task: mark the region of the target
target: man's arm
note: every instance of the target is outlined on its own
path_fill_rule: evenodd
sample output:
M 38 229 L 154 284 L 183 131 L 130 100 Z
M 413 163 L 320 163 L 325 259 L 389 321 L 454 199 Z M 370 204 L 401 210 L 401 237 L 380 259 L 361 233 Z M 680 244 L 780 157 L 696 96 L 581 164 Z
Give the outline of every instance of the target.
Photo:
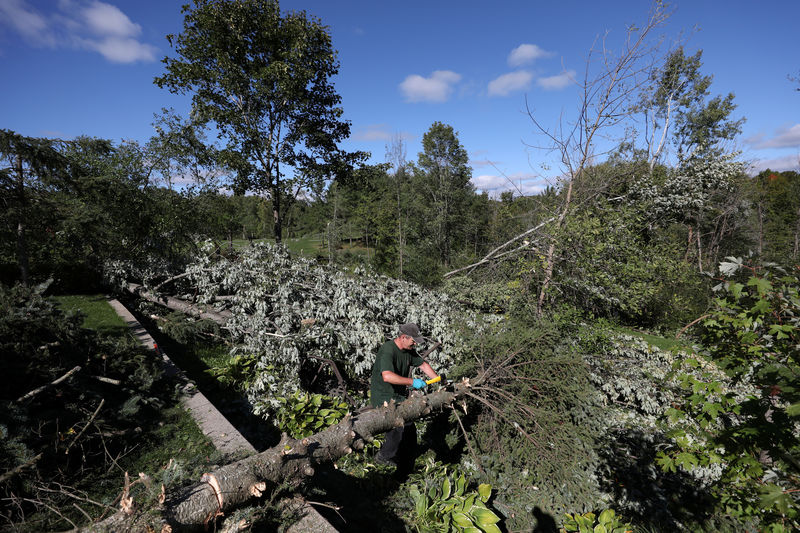
M 395 385 L 402 385 L 411 386 L 413 383 L 413 379 L 401 376 L 393 371 L 385 370 L 381 374 L 383 381 Z
M 388 383 L 395 385 L 413 386 L 413 378 L 404 377 L 394 372 L 387 370 L 381 372 L 381 375 L 383 380 Z M 438 375 L 427 362 L 424 362 L 418 367 L 431 379 L 438 377 Z
M 424 361 L 419 367 L 430 379 L 434 379 L 434 378 L 438 377 L 438 375 L 432 368 L 427 361 Z

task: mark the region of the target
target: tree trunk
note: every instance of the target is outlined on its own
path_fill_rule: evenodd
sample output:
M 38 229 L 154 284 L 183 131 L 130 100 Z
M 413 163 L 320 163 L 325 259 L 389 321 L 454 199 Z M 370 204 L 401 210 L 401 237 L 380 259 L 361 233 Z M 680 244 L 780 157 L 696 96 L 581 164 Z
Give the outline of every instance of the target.
M 544 307 L 545 296 L 553 277 L 554 264 L 555 260 L 555 238 L 551 238 L 551 242 L 549 246 L 545 261 L 545 274 L 539 294 L 537 302 L 537 316 L 541 317 L 543 313 Z M 574 178 L 570 178 L 566 193 L 564 206 L 559 216 L 555 225 L 556 229 L 560 228 L 570 209 L 571 199 L 573 188 Z
M 701 273 L 703 272 L 702 251 L 701 241 L 701 237 L 699 229 L 699 222 L 698 224 L 698 229 L 696 233 L 696 239 L 698 258 L 698 264 L 699 272 Z
M 232 317 L 230 311 L 223 311 L 217 312 L 170 296 L 154 294 L 147 291 L 142 285 L 128 282 L 125 287 L 130 293 L 173 310 L 182 312 L 194 316 L 205 319 L 210 319 L 222 325 Z
M 282 223 L 282 218 L 280 212 L 280 201 L 281 203 L 279 187 L 275 186 L 272 190 L 272 197 L 273 219 L 274 223 L 273 228 L 276 243 L 281 243 Z
M 798 258 L 798 253 L 800 253 L 800 208 L 798 208 L 797 219 L 794 236 L 794 244 L 792 257 L 795 262 Z
M 763 223 L 763 206 L 761 200 L 758 203 L 758 252 L 759 258 L 763 258 L 763 238 L 764 234 Z
M 443 390 L 428 394 L 413 393 L 411 398 L 399 404 L 392 402 L 381 408 L 371 409 L 353 416 L 347 415 L 342 422 L 308 438 L 295 439 L 284 436 L 279 444 L 273 448 L 220 468 L 203 476 L 201 481 L 167 495 L 160 517 L 153 520 L 150 508 L 136 509 L 134 501 L 127 515 L 123 510 L 101 522 L 78 530 L 98 532 L 123 531 L 146 531 L 154 526 L 156 531 L 161 531 L 164 523 L 168 524 L 174 532 L 208 529 L 216 517 L 254 501 L 263 494 L 267 494 L 279 486 L 297 486 L 314 473 L 315 467 L 338 459 L 356 450 L 360 450 L 377 435 L 438 410 L 450 406 L 454 400 L 468 391 L 470 385 L 468 379 L 454 385 L 453 391 Z
M 17 225 L 17 254 L 22 284 L 26 286 L 29 285 L 29 260 L 26 237 L 25 217 L 26 211 L 26 203 L 24 185 L 24 175 L 22 158 L 19 154 L 16 161 L 17 165 L 17 182 L 16 186 L 19 201 L 19 205 Z

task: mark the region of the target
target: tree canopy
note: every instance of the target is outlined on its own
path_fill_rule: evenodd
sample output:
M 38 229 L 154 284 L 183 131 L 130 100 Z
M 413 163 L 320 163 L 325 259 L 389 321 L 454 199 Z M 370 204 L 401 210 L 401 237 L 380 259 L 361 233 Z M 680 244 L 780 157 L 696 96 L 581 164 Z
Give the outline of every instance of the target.
M 164 59 L 165 73 L 154 80 L 157 84 L 179 94 L 192 94 L 192 115 L 201 123 L 212 123 L 226 143 L 219 156 L 237 172 L 234 188 L 269 194 L 272 204 L 276 239 L 280 242 L 285 211 L 281 204 L 296 191 L 296 187 L 337 177 L 350 165 L 363 158 L 362 153 L 348 153 L 338 148 L 337 143 L 349 137 L 350 123 L 342 119 L 341 98 L 336 92 L 331 81 L 339 66 L 327 28 L 318 20 L 301 11 L 282 14 L 278 2 L 273 0 L 250 0 L 235 2 L 219 0 L 195 0 L 194 4 L 185 6 L 184 32 L 167 37 L 179 57 Z

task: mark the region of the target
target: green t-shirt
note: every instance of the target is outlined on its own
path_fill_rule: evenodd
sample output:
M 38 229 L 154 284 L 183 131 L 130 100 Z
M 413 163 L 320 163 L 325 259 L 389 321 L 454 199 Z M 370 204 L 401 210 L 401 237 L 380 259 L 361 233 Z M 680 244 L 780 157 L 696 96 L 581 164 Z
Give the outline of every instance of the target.
M 395 343 L 393 339 L 384 343 L 379 349 L 372 369 L 370 394 L 371 398 L 371 404 L 374 408 L 382 405 L 394 398 L 397 403 L 407 399 L 407 388 L 403 385 L 393 385 L 384 381 L 382 377 L 382 371 L 391 371 L 406 378 L 410 366 L 420 366 L 424 361 L 415 350 L 401 350 Z

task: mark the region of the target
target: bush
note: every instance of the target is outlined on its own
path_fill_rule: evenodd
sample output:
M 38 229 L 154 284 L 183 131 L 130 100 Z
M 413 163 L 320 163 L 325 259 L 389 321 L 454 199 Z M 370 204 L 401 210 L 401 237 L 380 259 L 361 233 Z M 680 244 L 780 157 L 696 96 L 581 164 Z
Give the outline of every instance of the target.
M 33 290 L 21 287 L 7 288 L 0 284 L 0 357 L 4 361 L 5 383 L 0 396 L 0 470 L 8 475 L 0 483 L 0 515 L 17 531 L 39 531 L 60 530 L 87 519 L 77 506 L 94 517 L 114 504 L 114 499 L 121 489 L 123 469 L 131 468 L 135 453 L 148 453 L 154 442 L 165 442 L 158 434 L 163 409 L 175 403 L 174 389 L 170 383 L 163 381 L 158 358 L 144 350 L 130 337 L 106 338 L 80 327 L 83 317 L 79 314 L 64 314 L 49 300 L 42 297 L 43 286 Z M 199 458 L 208 456 L 211 449 L 204 443 L 193 445 L 199 438 L 180 433 L 184 447 L 191 445 L 195 454 L 190 462 L 196 470 L 203 467 Z M 169 442 L 177 440 L 172 433 Z
M 469 444 L 474 451 L 461 460 L 477 477 L 492 484 L 498 491 L 496 506 L 504 512 L 509 529 L 525 528 L 530 522 L 530 514 L 537 507 L 557 516 L 576 510 L 583 512 L 595 509 L 603 497 L 595 474 L 598 464 L 595 442 L 603 427 L 603 418 L 585 366 L 573 340 L 558 324 L 543 320 L 535 323 L 501 322 L 485 335 L 477 336 L 471 346 L 471 351 L 453 373 L 464 376 L 476 376 L 485 368 L 489 375 L 487 381 L 475 386 L 462 420 L 470 435 Z

